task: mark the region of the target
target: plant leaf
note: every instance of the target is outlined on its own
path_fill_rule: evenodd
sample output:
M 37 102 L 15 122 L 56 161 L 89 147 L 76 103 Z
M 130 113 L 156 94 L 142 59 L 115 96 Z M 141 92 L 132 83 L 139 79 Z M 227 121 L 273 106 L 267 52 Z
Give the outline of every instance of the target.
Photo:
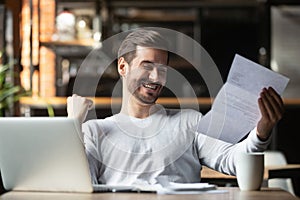
M 10 88 L 5 88 L 5 90 L 0 90 L 0 102 L 1 102 L 7 98 L 8 97 L 12 96 L 18 92 L 20 91 L 20 87 L 19 86 L 15 86 Z

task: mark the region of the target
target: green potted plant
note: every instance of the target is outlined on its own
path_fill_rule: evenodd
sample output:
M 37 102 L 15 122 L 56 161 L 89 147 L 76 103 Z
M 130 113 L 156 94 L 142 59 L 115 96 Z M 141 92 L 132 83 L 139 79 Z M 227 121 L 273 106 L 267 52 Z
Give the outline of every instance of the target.
M 14 103 L 19 100 L 20 97 L 25 95 L 29 93 L 20 86 L 18 85 L 14 85 L 12 81 L 7 81 L 12 78 L 14 73 L 10 71 L 10 63 L 6 64 L 2 64 L 0 61 L 0 117 L 2 117 L 6 116 L 7 111 L 8 111 L 12 108 Z M 3 52 L 0 52 L 0 60 L 2 60 L 3 56 Z

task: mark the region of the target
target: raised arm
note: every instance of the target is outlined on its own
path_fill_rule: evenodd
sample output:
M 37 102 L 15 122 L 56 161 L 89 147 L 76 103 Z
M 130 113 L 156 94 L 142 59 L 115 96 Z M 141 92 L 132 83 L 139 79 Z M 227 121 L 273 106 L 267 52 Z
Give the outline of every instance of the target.
M 93 105 L 93 101 L 85 97 L 79 96 L 75 94 L 71 95 L 73 96 L 67 98 L 67 109 L 68 117 L 72 118 L 76 118 L 82 124 L 86 118 L 88 111 L 89 110 L 91 109 Z

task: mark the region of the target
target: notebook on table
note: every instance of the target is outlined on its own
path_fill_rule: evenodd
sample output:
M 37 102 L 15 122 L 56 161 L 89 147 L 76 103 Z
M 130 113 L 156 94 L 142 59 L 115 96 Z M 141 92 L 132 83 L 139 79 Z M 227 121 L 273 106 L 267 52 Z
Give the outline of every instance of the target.
M 77 120 L 64 117 L 6 117 L 0 119 L 0 167 L 3 184 L 6 190 L 31 191 L 77 192 L 95 192 L 118 191 L 130 191 L 136 189 L 134 186 L 118 185 L 92 185 L 87 158 L 85 152 L 83 143 L 80 134 L 80 128 Z

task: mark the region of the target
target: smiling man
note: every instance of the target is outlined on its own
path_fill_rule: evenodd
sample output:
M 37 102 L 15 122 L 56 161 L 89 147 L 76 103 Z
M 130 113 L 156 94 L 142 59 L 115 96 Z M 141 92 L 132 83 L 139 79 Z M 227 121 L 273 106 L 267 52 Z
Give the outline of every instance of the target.
M 135 52 L 128 52 L 135 55 L 131 61 L 131 56 L 120 57 L 118 61 L 118 71 L 120 75 L 123 79 L 123 95 L 123 103 L 122 110 L 121 112 L 129 114 L 131 116 L 142 118 L 147 117 L 149 113 L 147 110 L 155 103 L 166 81 L 167 71 L 167 65 L 168 55 L 166 51 L 159 49 L 155 49 L 147 47 L 137 46 Z M 136 110 L 142 109 L 141 112 L 135 113 L 130 111 L 138 109 Z M 139 106 L 137 107 L 130 107 L 132 106 Z
M 82 123 L 82 130 L 93 183 L 112 184 L 153 184 L 157 183 L 156 177 L 165 176 L 169 181 L 178 182 L 199 182 L 202 164 L 223 173 L 235 175 L 235 158 L 238 152 L 255 152 L 265 150 L 270 142 L 271 130 L 281 118 L 284 110 L 281 97 L 271 88 L 263 89 L 258 100 L 261 116 L 256 128 L 252 130 L 246 139 L 237 144 L 233 145 L 197 132 L 197 126 L 202 117 L 200 112 L 190 109 L 173 110 L 164 108 L 155 103 L 166 83 L 168 58 L 167 43 L 158 32 L 147 29 L 135 29 L 124 40 L 120 46 L 118 54 L 118 69 L 123 85 L 123 94 L 121 112 L 105 119 L 97 119 L 84 122 L 88 110 L 92 105 L 92 101 L 86 98 L 75 94 L 68 98 L 68 117 L 77 118 Z

